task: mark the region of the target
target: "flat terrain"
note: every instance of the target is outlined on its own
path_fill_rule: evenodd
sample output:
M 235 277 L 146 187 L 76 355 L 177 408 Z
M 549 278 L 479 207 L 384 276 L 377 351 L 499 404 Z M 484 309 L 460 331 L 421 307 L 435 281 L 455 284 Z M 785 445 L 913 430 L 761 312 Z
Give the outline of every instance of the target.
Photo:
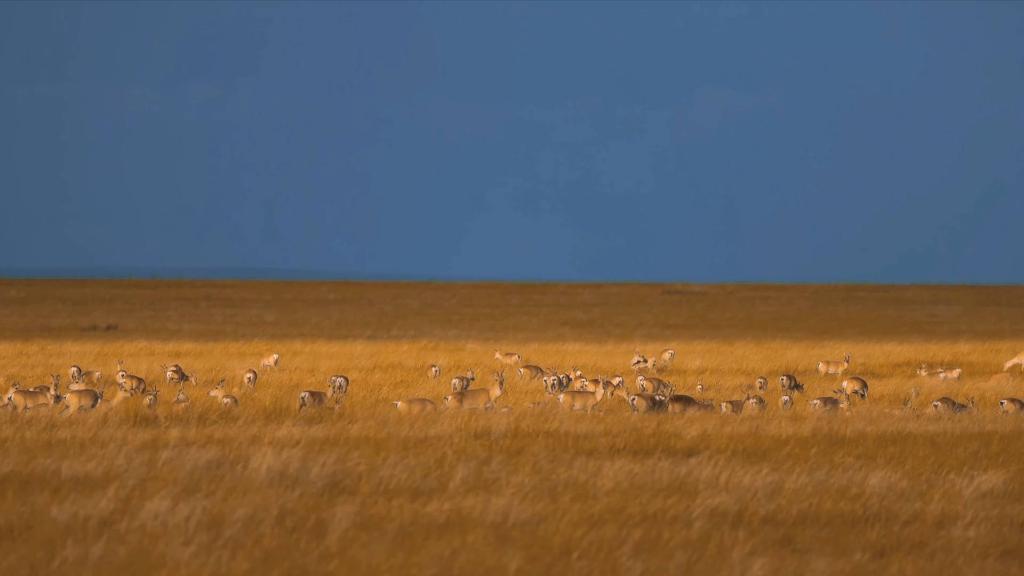
M 160 366 L 176 361 L 200 378 L 186 411 L 171 409 L 175 390 L 164 384 L 156 411 L 135 399 L 68 417 L 46 407 L 23 414 L 0 410 L 0 574 L 79 573 L 150 574 L 301 573 L 485 574 L 489 573 L 1024 574 L 1024 417 L 999 415 L 998 398 L 1024 395 L 1024 377 L 1001 373 L 1003 362 L 1024 350 L 1024 287 L 585 285 L 84 281 L 0 281 L 0 387 L 43 384 L 73 363 L 104 372 L 110 397 L 118 358 L 152 385 L 163 385 Z M 809 388 L 791 412 L 781 412 L 774 383 L 764 415 L 633 415 L 621 399 L 605 401 L 593 415 L 529 406 L 545 400 L 541 385 L 506 371 L 509 391 L 496 403 L 508 411 L 400 416 L 389 402 L 416 395 L 441 401 L 451 375 L 472 368 L 483 382 L 497 368 L 494 349 L 512 350 L 541 366 L 632 379 L 628 364 L 635 349 L 653 354 L 671 345 L 679 354 L 663 377 L 689 395 L 700 378 L 710 399 L 735 399 L 760 375 L 797 374 Z M 831 392 L 840 378 L 815 374 L 816 361 L 839 358 L 852 352 L 851 373 L 867 378 L 872 393 L 843 415 L 814 415 L 805 400 Z M 296 399 L 302 389 L 326 390 L 328 375 L 348 374 L 352 386 L 340 409 L 297 414 Z M 934 416 L 928 404 L 940 395 L 977 401 L 973 414 Z M 282 355 L 278 369 L 261 371 L 255 393 L 242 390 L 241 374 L 272 351 Z M 224 411 L 205 393 L 222 377 L 241 400 L 238 411 Z M 964 368 L 960 382 L 941 382 L 914 374 L 919 363 Z M 441 364 L 445 378 L 429 380 L 428 365 Z

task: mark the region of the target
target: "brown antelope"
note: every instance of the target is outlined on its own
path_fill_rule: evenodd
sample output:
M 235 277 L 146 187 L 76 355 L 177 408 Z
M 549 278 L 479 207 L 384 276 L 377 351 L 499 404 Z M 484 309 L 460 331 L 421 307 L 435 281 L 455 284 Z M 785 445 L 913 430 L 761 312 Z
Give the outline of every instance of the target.
M 181 386 L 188 382 L 193 381 L 192 376 L 184 371 L 180 365 L 176 364 L 171 364 L 171 365 L 163 367 L 165 374 L 165 379 L 168 385 L 174 385 Z
M 469 409 L 480 409 L 489 410 L 493 408 L 496 400 L 503 395 L 505 389 L 504 372 L 498 372 L 493 375 L 493 383 L 485 388 L 463 390 L 444 397 L 443 402 L 446 408 Z
M 863 400 L 866 400 L 869 390 L 868 383 L 862 377 L 853 376 L 842 381 L 840 388 L 845 393 L 849 395 L 855 395 L 859 397 Z
M 344 375 L 335 375 L 330 377 L 329 382 L 329 386 L 332 391 L 333 395 L 337 400 L 346 395 L 349 388 L 349 378 Z
M 669 413 L 687 413 L 713 411 L 715 408 L 713 404 L 709 402 L 702 402 L 688 395 L 674 394 L 669 396 L 665 399 L 666 409 Z
M 730 400 L 724 401 L 719 404 L 720 410 L 722 414 L 732 414 L 741 415 L 750 397 L 748 394 L 743 400 Z
M 155 409 L 158 403 L 159 389 L 154 388 L 151 392 L 147 393 L 143 396 L 143 405 L 150 409 Z
M 783 393 L 791 393 L 804 392 L 804 386 L 800 383 L 798 381 L 794 375 L 790 374 L 783 374 L 779 379 L 780 387 Z
M 29 390 L 45 393 L 43 394 L 49 394 L 53 393 L 59 395 L 59 391 L 60 379 L 59 375 L 50 374 L 51 381 L 50 385 L 41 385 L 33 387 Z
M 753 395 L 748 397 L 745 401 L 747 410 L 752 410 L 756 412 L 763 412 L 765 409 L 767 404 L 763 396 L 759 395 Z
M 465 376 L 460 375 L 454 377 L 451 381 L 451 389 L 453 394 L 467 391 L 475 380 L 475 375 L 472 370 L 468 370 Z
M 441 370 L 440 366 L 436 364 L 432 364 L 429 369 L 429 378 L 434 379 L 439 378 L 441 374 Z
M 393 402 L 397 410 L 401 414 L 414 414 L 431 413 L 437 411 L 437 407 L 432 400 L 424 398 L 412 398 Z
M 659 378 L 649 377 L 642 375 L 638 375 L 636 381 L 637 385 L 641 392 L 649 392 L 662 395 L 667 397 L 673 393 L 674 387 L 668 382 Z
M 1000 411 L 1005 414 L 1014 413 L 1024 413 L 1024 400 L 1016 398 L 1006 398 L 999 400 Z
M 70 383 L 74 384 L 89 383 L 98 384 L 102 377 L 102 373 L 99 371 L 85 371 L 77 365 L 72 365 L 68 372 Z
M 317 408 L 325 406 L 330 396 L 330 392 L 325 392 L 317 390 L 303 390 L 298 397 L 298 411 L 300 412 L 305 408 Z
M 657 368 L 657 363 L 656 359 L 649 359 L 638 351 L 632 357 L 630 365 L 634 372 L 638 373 L 642 371 L 655 371 Z
M 667 408 L 667 399 L 664 395 L 645 392 L 627 395 L 627 401 L 633 413 L 664 412 Z
M 946 381 L 957 381 L 961 379 L 962 373 L 962 368 L 956 368 L 954 369 L 941 369 L 937 375 L 939 380 Z
M 757 391 L 763 393 L 767 391 L 768 387 L 768 379 L 764 376 L 760 376 L 756 379 L 755 386 Z
M 975 403 L 973 398 L 968 398 L 968 404 L 962 404 L 948 397 L 942 397 L 932 403 L 933 411 L 937 413 L 945 413 L 958 414 L 967 412 L 973 410 Z
M 609 391 L 609 386 L 601 384 L 593 391 L 582 391 L 576 390 L 563 392 L 557 395 L 557 400 L 564 409 L 572 411 L 580 411 L 588 413 L 593 412 L 595 408 L 604 398 Z
M 64 406 L 61 412 L 70 415 L 81 410 L 91 410 L 97 408 L 103 397 L 102 393 L 97 390 L 86 388 L 67 391 L 63 396 L 61 401 Z
M 52 406 L 59 401 L 59 391 L 55 391 L 46 386 L 49 392 L 45 392 L 38 390 L 25 390 L 21 389 L 19 384 L 15 383 L 11 387 L 6 397 L 7 403 L 16 411 L 25 412 L 33 408 L 40 407 L 47 407 Z
M 116 379 L 118 384 L 133 393 L 144 393 L 146 388 L 146 384 L 144 379 L 138 376 L 130 374 L 125 370 L 123 360 L 118 360 L 118 370 Z
M 258 380 L 258 374 L 256 370 L 250 368 L 244 372 L 243 377 L 243 384 L 250 390 L 254 391 L 256 384 Z
M 550 375 L 543 378 L 544 389 L 546 394 L 550 395 L 554 395 L 560 392 L 564 392 L 567 388 L 563 388 L 561 379 L 556 375 Z
M 844 393 L 840 390 L 833 391 L 837 396 L 830 396 L 818 397 L 808 401 L 808 403 L 812 410 L 820 412 L 830 412 L 842 409 L 846 410 L 849 406 L 849 395 Z
M 220 380 L 216 386 L 208 392 L 208 396 L 216 398 L 223 408 L 239 408 L 239 402 L 236 396 L 228 394 L 225 388 L 225 380 Z
M 849 368 L 851 356 L 849 353 L 846 353 L 842 361 L 831 360 L 821 361 L 817 363 L 817 370 L 820 375 L 841 375 Z
M 260 368 L 265 368 L 269 369 L 278 367 L 280 358 L 280 354 L 275 353 L 263 358 L 260 362 Z
M 517 371 L 519 378 L 526 378 L 530 380 L 535 380 L 544 377 L 545 373 L 544 369 L 538 366 L 527 364 L 529 365 L 524 365 L 518 368 Z
M 779 402 L 780 408 L 785 411 L 787 411 L 792 408 L 793 402 L 792 396 L 788 395 L 781 395 Z
M 667 348 L 662 350 L 658 358 L 659 363 L 666 368 L 670 367 L 676 356 L 676 350 L 669 348 Z
M 189 407 L 190 401 L 189 397 L 185 394 L 183 389 L 179 388 L 176 396 L 173 402 L 174 409 L 180 411 Z
M 503 364 L 508 365 L 514 365 L 522 362 L 522 358 L 520 354 L 512 352 L 503 352 L 496 350 L 494 354 L 494 358 Z
M 1005 363 L 1004 366 L 1003 371 L 1008 371 L 1015 366 L 1019 366 L 1023 374 L 1024 372 L 1024 352 L 1022 352 L 1016 356 Z

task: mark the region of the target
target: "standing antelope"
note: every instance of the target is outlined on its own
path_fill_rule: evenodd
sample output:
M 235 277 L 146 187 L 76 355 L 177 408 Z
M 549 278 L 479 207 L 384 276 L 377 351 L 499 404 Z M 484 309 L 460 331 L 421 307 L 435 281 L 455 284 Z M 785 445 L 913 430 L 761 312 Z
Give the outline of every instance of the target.
M 52 406 L 59 400 L 59 392 L 48 388 L 49 392 L 45 392 L 37 390 L 25 390 L 21 389 L 19 384 L 15 383 L 11 387 L 6 397 L 7 403 L 11 405 L 15 411 L 25 412 L 35 407 L 48 406 Z
M 720 403 L 720 410 L 722 414 L 732 414 L 741 415 L 750 397 L 748 394 L 743 400 L 728 400 Z
M 432 364 L 429 369 L 429 378 L 434 379 L 440 377 L 441 373 L 441 369 L 439 365 L 435 364 Z
M 674 394 L 667 397 L 665 401 L 668 413 L 685 413 L 711 411 L 715 408 L 713 404 L 708 402 L 701 402 L 690 396 L 681 394 Z
M 236 396 L 228 394 L 225 388 L 225 380 L 221 379 L 215 387 L 208 392 L 208 396 L 216 398 L 223 408 L 239 408 L 239 402 Z
M 483 409 L 488 410 L 492 409 L 497 398 L 503 395 L 505 389 L 504 374 L 502 371 L 493 375 L 494 382 L 485 388 L 463 390 L 444 397 L 443 402 L 447 408 L 472 409 Z
M 468 370 L 465 376 L 460 375 L 454 377 L 451 381 L 451 389 L 453 394 L 467 391 L 475 380 L 475 375 L 472 370 Z
M 165 374 L 165 379 L 167 384 L 180 386 L 188 382 L 193 381 L 191 375 L 185 372 L 179 364 L 171 364 L 171 365 L 163 367 Z
M 975 403 L 973 398 L 968 398 L 968 404 L 962 404 L 948 397 L 942 397 L 932 403 L 933 411 L 937 413 L 946 413 L 959 414 L 973 410 Z
M 1005 414 L 1014 413 L 1024 413 L 1024 400 L 1016 398 L 1006 398 L 999 400 L 1000 411 Z
M 654 360 L 650 360 L 638 351 L 637 350 L 631 360 L 630 367 L 637 373 L 643 370 L 649 370 L 654 368 L 656 364 Z
M 610 386 L 602 384 L 597 387 L 594 391 L 568 391 L 558 394 L 557 399 L 560 404 L 564 409 L 572 411 L 580 411 L 588 413 L 593 412 L 594 408 L 601 402 L 609 391 Z
M 1022 352 L 1016 356 L 1005 363 L 1004 366 L 1003 371 L 1008 371 L 1014 366 L 1019 366 L 1024 373 L 1024 352 Z
M 847 409 L 849 406 L 849 395 L 844 393 L 840 390 L 835 390 L 836 396 L 828 396 L 815 398 L 808 401 L 812 410 L 823 412 L 831 412 L 840 409 Z
M 518 368 L 517 371 L 519 378 L 525 378 L 532 380 L 543 377 L 545 375 L 545 371 L 539 366 L 527 364 L 529 365 L 524 365 Z
M 676 356 L 676 350 L 669 348 L 665 348 L 660 354 L 658 358 L 658 367 L 664 370 L 668 370 L 672 365 Z
M 755 385 L 758 392 L 766 392 L 768 388 L 768 379 L 764 376 L 759 376 L 756 380 Z
M 256 384 L 258 380 L 258 374 L 256 370 L 250 368 L 244 372 L 243 377 L 243 384 L 249 389 L 254 391 Z
M 821 361 L 817 363 L 817 370 L 820 375 L 841 375 L 849 368 L 851 356 L 850 353 L 846 353 L 842 361 L 831 360 Z
M 150 409 L 155 409 L 158 403 L 158 399 L 159 389 L 154 388 L 152 391 L 144 395 L 143 400 L 143 405 Z
M 673 393 L 674 387 L 668 382 L 659 378 L 651 377 L 647 377 L 643 375 L 638 375 L 636 381 L 637 385 L 641 392 L 651 392 L 656 394 L 660 394 L 667 397 Z
M 85 371 L 77 365 L 72 365 L 69 369 L 69 378 L 71 383 L 75 384 L 86 383 L 86 382 L 95 384 L 99 383 L 102 377 L 102 373 L 99 371 Z
M 333 393 L 333 396 L 340 401 L 340 398 L 346 395 L 349 387 L 349 378 L 344 375 L 335 375 L 330 377 L 329 382 L 329 386 Z
M 862 400 L 866 400 L 869 390 L 868 383 L 862 377 L 853 376 L 842 381 L 840 388 L 844 392 L 849 395 L 854 395 L 859 396 Z
M 119 385 L 133 393 L 141 393 L 145 392 L 146 386 L 145 380 L 138 376 L 130 374 L 124 369 L 124 364 L 123 360 L 118 360 L 118 370 L 116 379 Z
M 781 395 L 779 402 L 780 408 L 785 411 L 787 411 L 792 408 L 793 402 L 792 396 L 788 395 Z
M 626 399 L 633 413 L 661 412 L 667 410 L 667 399 L 665 395 L 643 392 L 627 395 Z
M 779 377 L 780 386 L 783 393 L 787 393 L 804 392 L 804 386 L 791 374 L 785 374 Z
M 275 368 L 278 366 L 280 358 L 280 354 L 274 353 L 260 360 L 260 368 Z
M 97 390 L 86 388 L 80 389 L 73 389 L 64 394 L 62 398 L 62 403 L 64 407 L 61 412 L 69 416 L 83 409 L 88 410 L 95 409 L 100 403 L 103 397 L 102 393 Z
M 432 400 L 424 398 L 412 398 L 404 400 L 392 402 L 400 414 L 419 414 L 437 411 L 437 407 Z
M 748 410 L 752 410 L 756 412 L 763 412 L 766 407 L 766 402 L 762 395 L 754 395 L 748 397 L 745 402 Z
M 184 392 L 185 391 L 180 387 L 173 402 L 173 406 L 175 410 L 182 410 L 186 409 L 190 405 L 190 401 L 188 397 Z
M 513 365 L 521 363 L 522 359 L 520 354 L 512 352 L 503 352 L 496 350 L 493 357 L 500 362 L 507 365 Z

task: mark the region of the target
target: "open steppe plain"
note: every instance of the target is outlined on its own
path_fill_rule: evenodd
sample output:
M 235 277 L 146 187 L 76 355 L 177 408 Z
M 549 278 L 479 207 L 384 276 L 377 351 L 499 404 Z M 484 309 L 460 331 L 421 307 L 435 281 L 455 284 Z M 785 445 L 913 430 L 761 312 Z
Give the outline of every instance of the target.
M 996 401 L 1005 396 L 1024 397 L 1024 377 L 1002 374 L 1003 362 L 1024 350 L 1024 287 L 573 285 L 293 282 L 0 281 L 0 387 L 43 384 L 72 364 L 103 372 L 111 393 L 118 358 L 152 385 L 162 385 L 161 365 L 177 362 L 200 378 L 187 411 L 171 410 L 174 390 L 165 386 L 155 411 L 133 401 L 67 417 L 45 408 L 22 414 L 0 410 L 0 574 L 82 573 L 133 574 L 489 574 L 604 573 L 627 574 L 1024 574 L 1024 417 L 999 415 Z M 700 378 L 716 401 L 742 397 L 741 388 L 763 374 L 773 382 L 764 414 L 632 415 L 623 400 L 604 401 L 594 415 L 528 406 L 545 398 L 540 383 L 521 380 L 507 369 L 508 391 L 496 404 L 508 411 L 401 416 L 390 401 L 421 395 L 441 403 L 451 375 L 472 367 L 482 381 L 497 368 L 494 349 L 520 352 L 527 362 L 564 370 L 576 365 L 590 375 L 623 375 L 635 387 L 628 365 L 635 349 L 654 354 L 668 346 L 679 351 L 673 367 L 663 376 L 689 395 Z M 840 379 L 815 373 L 816 361 L 841 358 L 848 351 L 853 357 L 850 373 L 867 378 L 872 392 L 846 414 L 813 415 L 805 400 L 831 392 Z M 297 413 L 297 396 L 302 389 L 326 390 L 328 376 L 341 372 L 352 380 L 341 409 Z M 791 371 L 809 387 L 791 412 L 779 411 L 777 377 Z M 255 393 L 242 390 L 241 374 L 272 351 L 282 355 L 279 368 L 261 373 Z M 977 400 L 972 414 L 934 416 L 928 404 L 940 396 Z M 222 377 L 241 401 L 238 411 L 223 411 L 205 392 Z M 943 382 L 914 375 L 919 363 L 964 368 L 961 381 Z M 441 364 L 445 378 L 428 380 L 428 365 Z

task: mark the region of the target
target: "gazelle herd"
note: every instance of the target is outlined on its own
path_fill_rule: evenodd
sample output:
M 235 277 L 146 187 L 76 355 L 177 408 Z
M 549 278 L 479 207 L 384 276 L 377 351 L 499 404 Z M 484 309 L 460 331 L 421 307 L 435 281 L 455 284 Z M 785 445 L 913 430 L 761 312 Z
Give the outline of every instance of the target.
M 769 379 L 763 375 L 741 386 L 742 398 L 715 401 L 704 396 L 710 390 L 698 379 L 693 396 L 679 392 L 667 375 L 676 357 L 676 350 L 668 348 L 650 359 L 637 350 L 627 365 L 635 374 L 635 391 L 630 391 L 624 376 L 587 376 L 578 366 L 566 371 L 547 369 L 536 363 L 526 364 L 519 353 L 495 351 L 493 358 L 501 367 L 480 385 L 472 369 L 451 377 L 450 384 L 451 393 L 441 399 L 440 406 L 446 410 L 494 410 L 506 392 L 505 369 L 513 366 L 520 380 L 541 382 L 547 402 L 534 402 L 531 407 L 559 407 L 567 411 L 593 413 L 605 404 L 620 398 L 633 413 L 691 413 L 714 412 L 737 415 L 768 410 Z M 147 408 L 156 409 L 160 401 L 160 388 L 148 385 L 145 379 L 128 371 L 123 360 L 118 360 L 114 379 L 117 389 L 106 398 L 103 372 L 74 365 L 68 369 L 69 384 L 63 393 L 59 374 L 51 374 L 49 383 L 25 389 L 15 381 L 3 396 L 0 406 L 19 412 L 60 405 L 60 413 L 69 414 L 135 401 Z M 846 376 L 851 367 L 851 353 L 842 359 L 817 362 L 816 371 L 822 377 L 837 376 L 841 379 L 831 395 L 814 397 L 805 402 L 810 411 L 817 412 L 848 411 L 856 403 L 867 402 L 870 388 L 867 380 L 859 376 Z M 349 390 L 349 377 L 336 374 L 328 377 L 326 389 L 306 389 L 299 392 L 297 406 L 300 412 L 308 409 L 330 407 L 338 409 Z M 165 385 L 177 389 L 172 404 L 174 410 L 186 410 L 191 404 L 186 388 L 199 389 L 202 385 L 199 377 L 176 363 L 162 366 Z M 777 405 L 782 412 L 792 410 L 797 404 L 796 397 L 807 390 L 794 374 L 786 373 L 777 377 L 779 395 Z M 429 398 L 417 397 L 392 402 L 400 414 L 418 414 L 438 411 L 438 404 Z M 973 397 L 964 403 L 944 395 L 930 404 L 934 413 L 961 414 L 975 410 Z M 230 392 L 224 378 L 206 392 L 221 408 L 234 409 L 242 405 L 239 396 Z M 961 368 L 933 367 L 923 364 L 916 371 L 918 376 L 958 381 L 963 373 Z M 256 369 L 249 368 L 241 374 L 241 390 L 254 394 L 260 376 Z M 999 412 L 1024 414 L 1024 400 L 1010 397 L 998 401 Z M 281 355 L 274 353 L 259 360 L 260 369 L 266 371 L 276 369 Z M 1023 353 L 1005 363 L 1004 372 L 1019 368 L 1024 371 Z M 440 364 L 429 365 L 427 373 L 430 379 L 437 379 L 443 374 Z

